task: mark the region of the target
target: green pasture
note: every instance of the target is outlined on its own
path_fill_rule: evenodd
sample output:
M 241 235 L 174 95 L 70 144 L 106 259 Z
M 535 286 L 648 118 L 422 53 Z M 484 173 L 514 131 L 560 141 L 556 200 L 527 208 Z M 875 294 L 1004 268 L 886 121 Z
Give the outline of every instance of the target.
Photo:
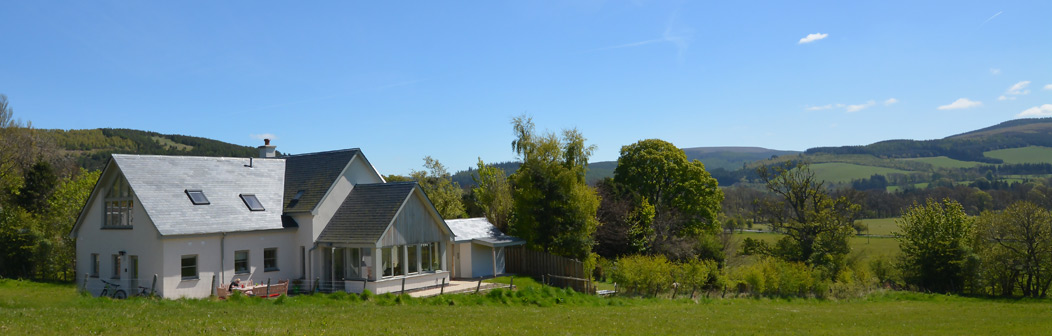
M 867 262 L 872 259 L 883 257 L 892 258 L 900 253 L 897 239 L 891 238 L 887 238 L 856 236 L 849 237 L 849 244 L 853 254 L 858 256 L 863 262 Z M 749 238 L 762 240 L 772 244 L 776 243 L 783 235 L 778 233 L 765 233 L 745 232 L 743 233 L 735 233 L 735 243 L 740 244 L 741 240 L 745 238 Z M 737 251 L 739 247 L 735 246 L 733 250 Z
M 949 169 L 960 168 L 971 168 L 984 164 L 979 162 L 965 161 L 958 160 L 949 158 L 945 156 L 939 156 L 937 157 L 909 158 L 901 159 L 900 160 L 925 163 L 932 165 L 933 168 L 945 168 Z
M 573 299 L 584 294 L 570 294 L 567 301 L 544 307 L 533 305 L 469 299 L 496 295 L 464 294 L 433 299 L 406 299 L 400 303 L 379 300 L 362 301 L 349 295 L 322 295 L 291 297 L 279 300 L 164 300 L 142 299 L 117 300 L 79 296 L 71 286 L 0 280 L 0 331 L 7 335 L 101 334 L 124 335 L 185 334 L 297 334 L 424 334 L 428 335 L 561 334 L 625 335 L 648 334 L 798 334 L 802 335 L 1005 334 L 1044 334 L 1052 328 L 1049 300 L 993 300 L 901 292 L 878 292 L 864 298 L 840 301 L 804 299 L 704 298 L 697 301 L 656 299 L 612 298 Z
M 880 174 L 884 175 L 897 173 L 902 174 L 909 174 L 909 171 L 897 169 L 837 162 L 819 163 L 811 165 L 812 170 L 819 179 L 832 183 L 848 183 L 856 179 L 870 178 L 873 174 Z
M 1001 159 L 1007 164 L 1038 163 L 1052 163 L 1052 148 L 1037 146 L 1029 146 L 1027 147 L 1004 149 L 984 152 L 984 156 Z
M 864 234 L 888 236 L 893 234 L 897 229 L 897 224 L 894 222 L 899 218 L 882 218 L 880 219 L 863 219 L 859 221 L 868 226 L 868 231 L 863 231 Z

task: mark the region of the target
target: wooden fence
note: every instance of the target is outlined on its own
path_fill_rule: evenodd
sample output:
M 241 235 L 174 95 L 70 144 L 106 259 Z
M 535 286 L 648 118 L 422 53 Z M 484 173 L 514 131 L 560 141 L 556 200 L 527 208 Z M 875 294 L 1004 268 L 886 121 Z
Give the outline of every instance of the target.
M 585 274 L 583 262 L 568 258 L 550 254 L 545 252 L 528 249 L 523 246 L 506 247 L 505 266 L 505 272 L 523 275 L 527 275 L 539 280 L 548 285 L 572 288 L 578 292 L 589 293 L 594 293 L 595 289 L 588 274 Z

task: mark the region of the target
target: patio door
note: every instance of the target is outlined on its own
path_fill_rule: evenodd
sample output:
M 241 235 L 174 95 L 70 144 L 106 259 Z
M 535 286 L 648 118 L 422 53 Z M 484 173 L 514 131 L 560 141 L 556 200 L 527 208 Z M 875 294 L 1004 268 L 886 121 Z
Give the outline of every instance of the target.
M 129 287 L 127 293 L 137 293 L 139 284 L 139 261 L 137 255 L 130 255 L 128 264 L 129 268 L 129 274 L 130 282 Z

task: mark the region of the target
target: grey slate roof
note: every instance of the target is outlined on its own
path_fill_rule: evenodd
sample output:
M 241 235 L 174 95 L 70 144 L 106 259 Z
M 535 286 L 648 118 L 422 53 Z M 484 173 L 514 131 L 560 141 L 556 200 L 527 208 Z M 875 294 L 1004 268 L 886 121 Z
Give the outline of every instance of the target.
M 394 218 L 398 210 L 417 186 L 416 182 L 398 182 L 394 183 L 360 184 L 356 185 L 318 237 L 317 242 L 346 243 L 375 243 L 381 238 L 385 230 Z
M 277 229 L 283 229 L 281 204 L 286 163 L 283 159 L 254 159 L 249 169 L 249 158 L 195 157 L 185 156 L 133 155 L 113 154 L 113 160 L 128 181 L 131 188 L 161 235 L 178 235 Z M 193 205 L 185 192 L 189 188 L 202 190 L 211 203 L 207 205 Z M 266 211 L 250 211 L 239 196 L 241 194 L 255 194 Z
M 507 246 L 524 244 L 525 241 L 517 237 L 507 235 L 502 232 L 484 217 L 479 218 L 457 219 L 445 219 L 447 225 L 452 231 L 455 236 L 455 242 L 460 243 L 472 241 L 492 246 Z
M 358 148 L 314 153 L 283 157 L 286 162 L 284 194 L 282 205 L 285 212 L 295 212 L 310 211 L 314 209 L 350 161 L 361 152 Z M 301 190 L 305 192 L 298 201 L 293 202 L 293 198 Z

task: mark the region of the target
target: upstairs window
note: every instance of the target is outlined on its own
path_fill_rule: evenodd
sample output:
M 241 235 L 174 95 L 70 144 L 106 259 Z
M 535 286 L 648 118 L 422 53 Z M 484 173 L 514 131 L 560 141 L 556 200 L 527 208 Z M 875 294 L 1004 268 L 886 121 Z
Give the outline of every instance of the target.
M 252 211 L 264 211 L 265 209 L 261 203 L 255 195 L 251 194 L 240 194 L 241 198 L 248 208 Z
M 109 188 L 104 198 L 104 217 L 103 226 L 107 228 L 131 228 L 133 220 L 134 196 L 127 181 L 123 176 L 118 174 Z
M 188 190 L 190 189 L 184 191 L 194 205 L 206 205 L 210 204 L 210 202 L 203 192 L 202 190 Z

